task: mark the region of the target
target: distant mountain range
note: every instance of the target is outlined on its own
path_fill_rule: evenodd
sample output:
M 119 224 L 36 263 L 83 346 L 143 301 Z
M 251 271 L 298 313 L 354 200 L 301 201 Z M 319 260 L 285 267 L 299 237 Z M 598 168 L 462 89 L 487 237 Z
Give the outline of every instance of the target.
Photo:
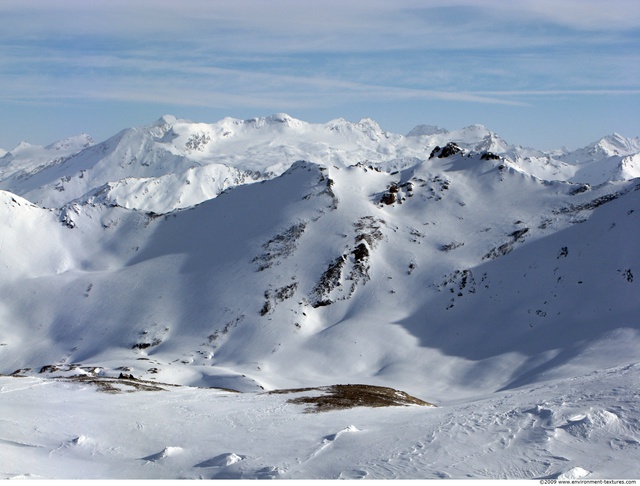
M 25 141 L 4 155 L 0 164 L 0 187 L 46 207 L 60 207 L 78 198 L 95 197 L 96 192 L 108 200 L 125 207 L 165 212 L 190 206 L 212 198 L 231 187 L 279 176 L 299 159 L 322 165 L 338 163 L 349 167 L 358 163 L 372 164 L 384 171 L 400 170 L 428 159 L 434 148 L 452 142 L 468 152 L 490 152 L 501 157 L 513 168 L 542 179 L 597 184 L 640 177 L 640 138 L 629 139 L 615 133 L 574 152 L 547 152 L 510 145 L 483 125 L 475 125 L 451 132 L 435 126 L 419 125 L 406 136 L 384 132 L 374 120 L 366 119 L 353 123 L 340 118 L 322 125 L 305 123 L 282 113 L 270 117 L 242 120 L 227 118 L 214 124 L 196 123 L 166 115 L 147 127 L 126 129 L 98 145 L 85 133 L 44 147 L 29 145 Z

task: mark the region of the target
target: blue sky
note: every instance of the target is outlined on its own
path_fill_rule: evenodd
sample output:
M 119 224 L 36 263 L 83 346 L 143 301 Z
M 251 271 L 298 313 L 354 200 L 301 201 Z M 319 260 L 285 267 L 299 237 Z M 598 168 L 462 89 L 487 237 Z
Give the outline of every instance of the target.
M 9 150 L 22 140 L 43 145 L 85 131 L 100 141 L 127 127 L 149 124 L 165 113 L 209 123 L 227 116 L 246 118 L 284 112 L 306 121 L 323 123 L 339 116 L 354 121 L 366 116 L 374 119 L 386 130 L 402 134 L 421 123 L 455 129 L 478 122 L 487 126 L 511 143 L 545 149 L 583 146 L 615 131 L 631 138 L 640 135 L 640 2 L 634 0 L 337 0 L 1 0 L 0 5 L 0 147 Z

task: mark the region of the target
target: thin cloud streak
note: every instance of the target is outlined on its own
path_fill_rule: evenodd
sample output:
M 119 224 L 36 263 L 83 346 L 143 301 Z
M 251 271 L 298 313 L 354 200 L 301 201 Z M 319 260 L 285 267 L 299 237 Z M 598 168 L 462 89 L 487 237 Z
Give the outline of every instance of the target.
M 572 90 L 566 89 L 568 90 L 536 90 L 506 91 L 487 91 L 477 92 L 478 95 L 487 96 L 563 96 L 567 95 L 578 96 L 592 96 L 615 95 L 619 96 L 630 95 L 640 95 L 640 89 L 594 89 Z
M 523 102 L 500 98 L 491 94 L 407 88 L 392 86 L 384 86 L 323 78 L 278 75 L 259 72 L 218 68 L 183 66 L 178 68 L 179 72 L 199 75 L 199 82 L 178 77 L 164 78 L 163 83 L 152 83 L 134 76 L 113 76 L 107 79 L 97 75 L 87 83 L 81 80 L 59 79 L 42 85 L 38 77 L 17 80 L 12 84 L 6 83 L 0 95 L 0 99 L 6 102 L 13 99 L 22 101 L 91 100 L 143 101 L 176 105 L 184 105 L 225 107 L 240 106 L 248 108 L 252 106 L 267 107 L 279 104 L 286 108 L 315 106 L 322 104 L 338 105 L 347 101 L 366 101 L 422 99 L 510 105 L 523 105 Z M 162 71 L 166 66 L 149 63 L 148 69 Z
M 0 11 L 5 19 L 0 39 L 42 39 L 79 37 L 118 39 L 125 43 L 149 41 L 163 43 L 177 42 L 202 49 L 227 50 L 237 53 L 264 52 L 279 53 L 310 52 L 371 52 L 436 47 L 440 49 L 470 49 L 540 47 L 552 45 L 559 41 L 600 42 L 600 32 L 618 36 L 624 29 L 640 29 L 640 9 L 625 0 L 614 0 L 607 2 L 584 0 L 565 0 L 561 3 L 537 0 L 512 2 L 496 1 L 419 1 L 399 0 L 394 2 L 367 0 L 307 2 L 288 0 L 257 1 L 235 0 L 202 1 L 192 0 L 178 3 L 164 0 L 112 1 L 82 1 L 60 0 L 53 2 L 26 0 L 3 0 Z M 571 29 L 561 34 L 533 36 L 522 33 L 521 25 L 551 24 Z M 461 15 L 462 9 L 471 9 L 473 16 Z M 585 36 L 573 30 L 588 31 L 591 35 Z M 629 8 L 617 8 L 618 4 Z

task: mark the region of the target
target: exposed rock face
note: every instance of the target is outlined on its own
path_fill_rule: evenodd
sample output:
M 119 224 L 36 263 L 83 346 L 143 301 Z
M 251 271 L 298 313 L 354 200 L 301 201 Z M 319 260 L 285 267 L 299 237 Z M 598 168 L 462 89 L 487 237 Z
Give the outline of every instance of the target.
M 500 160 L 500 156 L 497 155 L 491 152 L 485 152 L 480 156 L 481 160 Z
M 456 154 L 462 152 L 462 150 L 455 142 L 450 142 L 443 148 L 436 146 L 431 153 L 429 158 L 437 157 L 440 158 L 446 158 Z
M 382 196 L 380 200 L 381 204 L 390 205 L 397 201 L 397 196 L 399 189 L 397 184 L 393 183 L 389 187 L 385 193 Z
M 319 307 L 329 305 L 333 302 L 329 298 L 329 294 L 337 287 L 341 285 L 342 270 L 346 262 L 346 256 L 340 256 L 330 263 L 325 271 L 320 278 L 318 282 L 311 292 L 311 303 L 312 307 Z

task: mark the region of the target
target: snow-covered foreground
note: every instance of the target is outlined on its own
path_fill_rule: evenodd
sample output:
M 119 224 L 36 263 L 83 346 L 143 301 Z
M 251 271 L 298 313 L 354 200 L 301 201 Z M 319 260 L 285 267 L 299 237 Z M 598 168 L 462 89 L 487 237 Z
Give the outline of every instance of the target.
M 168 387 L 163 391 L 105 393 L 90 385 L 36 378 L 1 377 L 2 416 L 0 437 L 1 477 L 6 478 L 464 478 L 636 478 L 640 476 L 640 413 L 637 407 L 640 364 L 594 372 L 568 380 L 556 380 L 498 393 L 463 403 L 444 403 L 436 408 L 415 406 L 380 408 L 359 408 L 321 413 L 304 413 L 304 406 L 287 403 L 290 395 L 255 393 L 242 394 L 190 387 Z

